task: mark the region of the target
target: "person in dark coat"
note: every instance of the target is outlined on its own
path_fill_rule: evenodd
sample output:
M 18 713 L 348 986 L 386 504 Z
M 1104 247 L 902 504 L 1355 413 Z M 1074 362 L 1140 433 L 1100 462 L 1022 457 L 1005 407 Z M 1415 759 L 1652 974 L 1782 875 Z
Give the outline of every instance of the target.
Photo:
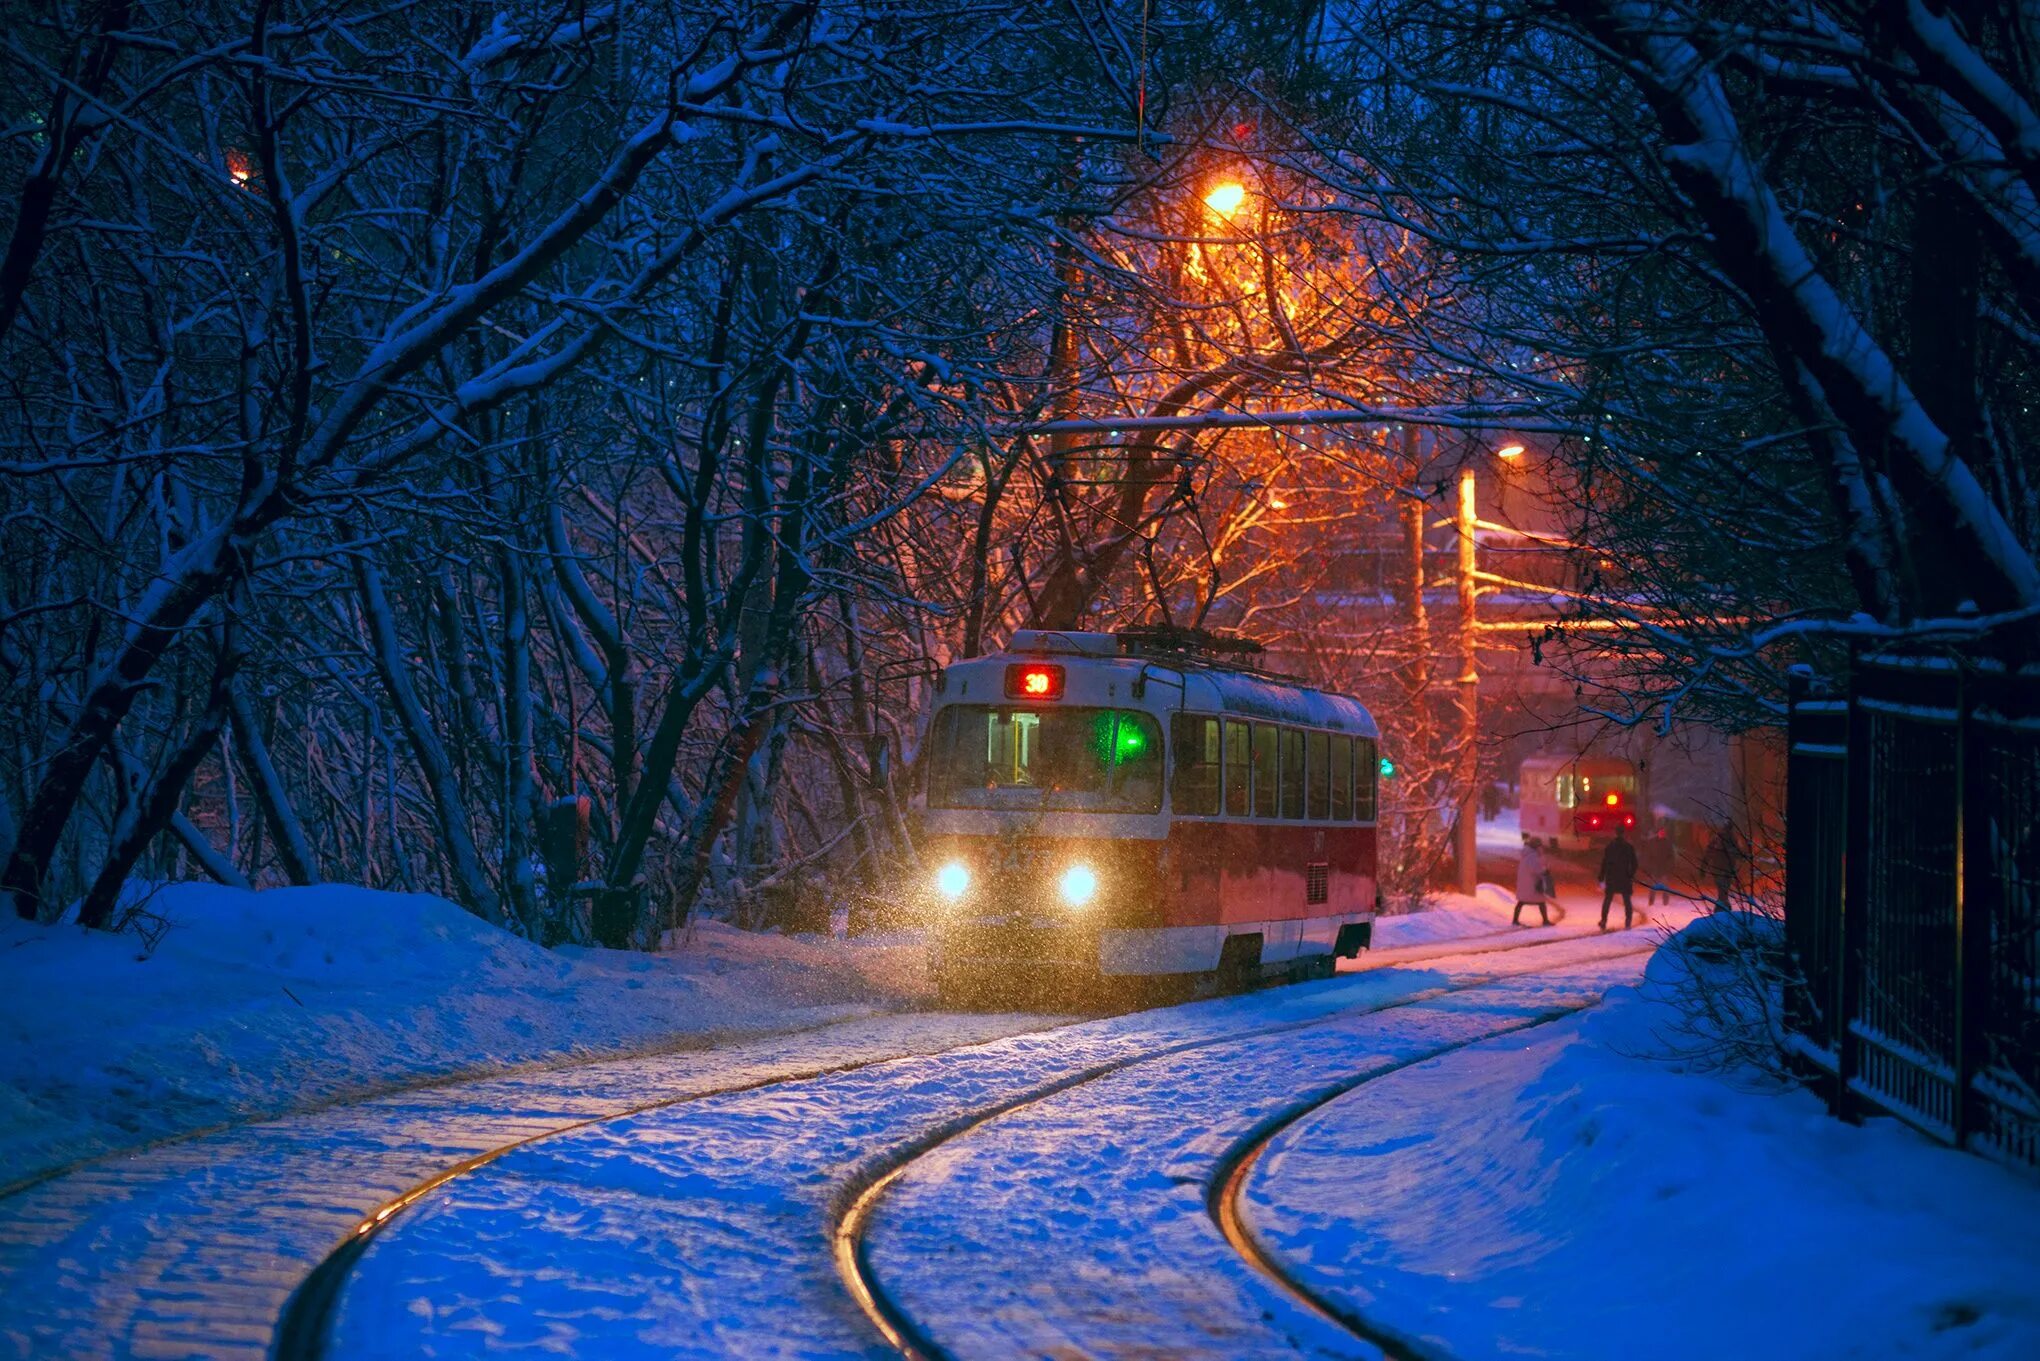
M 1703 856 L 1700 868 L 1702 875 L 1713 883 L 1715 890 L 1714 911 L 1726 912 L 1729 908 L 1740 856 L 1736 834 L 1732 824 L 1724 824 L 1715 834 Z
M 1613 838 L 1606 848 L 1600 865 L 1599 878 L 1604 890 L 1599 926 L 1602 931 L 1607 930 L 1609 909 L 1613 898 L 1619 893 L 1623 901 L 1625 911 L 1624 930 L 1629 929 L 1633 923 L 1634 913 L 1632 893 L 1638 864 L 1635 848 L 1627 840 L 1625 828 L 1617 826 Z
M 1666 828 L 1659 826 L 1637 848 L 1642 879 L 1649 888 L 1648 905 L 1657 906 L 1661 895 L 1667 905 L 1671 902 L 1672 894 L 1668 884 L 1674 865 L 1674 852 Z

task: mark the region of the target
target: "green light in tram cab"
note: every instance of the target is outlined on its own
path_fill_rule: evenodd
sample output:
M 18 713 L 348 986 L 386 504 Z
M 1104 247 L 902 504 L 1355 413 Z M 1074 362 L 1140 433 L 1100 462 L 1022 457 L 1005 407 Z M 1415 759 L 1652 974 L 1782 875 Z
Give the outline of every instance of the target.
M 1379 759 L 1379 776 L 1384 779 L 1393 778 L 1397 769 L 1391 759 L 1384 756 Z
M 1144 752 L 1146 745 L 1146 737 L 1139 727 L 1122 721 L 1118 728 L 1116 743 L 1116 760 L 1125 761 L 1139 756 Z
M 1147 735 L 1131 717 L 1105 711 L 1094 722 L 1094 749 L 1100 758 L 1115 767 L 1144 756 L 1148 741 Z

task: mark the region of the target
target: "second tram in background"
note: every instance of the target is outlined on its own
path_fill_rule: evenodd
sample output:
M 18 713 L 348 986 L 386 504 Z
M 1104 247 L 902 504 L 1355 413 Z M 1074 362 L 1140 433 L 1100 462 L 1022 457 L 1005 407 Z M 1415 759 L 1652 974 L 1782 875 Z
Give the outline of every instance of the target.
M 1296 978 L 1331 975 L 1335 960 L 1367 946 L 1379 900 L 1376 839 L 1377 727 L 1360 702 L 1249 667 L 1249 646 L 1187 629 L 1108 633 L 1022 630 L 1008 652 L 953 664 L 940 677 L 924 750 L 925 848 L 935 909 L 933 965 L 945 999 L 974 998 L 990 988 L 1142 978 L 1217 978 L 1239 986 L 1271 973 Z
M 1583 850 L 1607 840 L 1618 826 L 1634 832 L 1639 826 L 1638 775 L 1634 763 L 1624 759 L 1557 756 L 1527 758 L 1520 766 L 1519 823 L 1521 832 L 1554 849 Z

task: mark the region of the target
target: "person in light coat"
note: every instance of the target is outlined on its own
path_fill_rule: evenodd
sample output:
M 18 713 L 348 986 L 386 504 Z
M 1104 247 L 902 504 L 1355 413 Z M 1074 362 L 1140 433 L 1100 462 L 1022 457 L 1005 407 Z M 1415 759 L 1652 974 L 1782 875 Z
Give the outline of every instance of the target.
M 1549 896 L 1547 862 L 1531 836 L 1524 835 L 1516 875 L 1516 901 L 1511 924 L 1521 925 L 1520 916 L 1525 905 L 1533 904 L 1537 907 L 1543 925 L 1551 925 L 1548 907 Z

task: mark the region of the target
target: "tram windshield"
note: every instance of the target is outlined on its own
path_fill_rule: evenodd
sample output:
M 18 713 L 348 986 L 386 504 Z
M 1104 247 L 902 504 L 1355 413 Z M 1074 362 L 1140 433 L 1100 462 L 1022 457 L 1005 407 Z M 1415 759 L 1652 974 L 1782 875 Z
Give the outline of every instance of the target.
M 1617 794 L 1621 803 L 1632 802 L 1636 795 L 1637 778 L 1634 774 L 1622 773 L 1589 774 L 1569 771 L 1557 776 L 1557 803 L 1562 808 L 1604 804 L 1606 794 Z
M 1085 707 L 1051 708 L 951 705 L 939 711 L 930 739 L 929 805 L 950 808 L 1045 809 L 1108 812 L 1154 812 L 1160 809 L 1164 761 L 1161 728 L 1151 716 L 1139 712 Z

